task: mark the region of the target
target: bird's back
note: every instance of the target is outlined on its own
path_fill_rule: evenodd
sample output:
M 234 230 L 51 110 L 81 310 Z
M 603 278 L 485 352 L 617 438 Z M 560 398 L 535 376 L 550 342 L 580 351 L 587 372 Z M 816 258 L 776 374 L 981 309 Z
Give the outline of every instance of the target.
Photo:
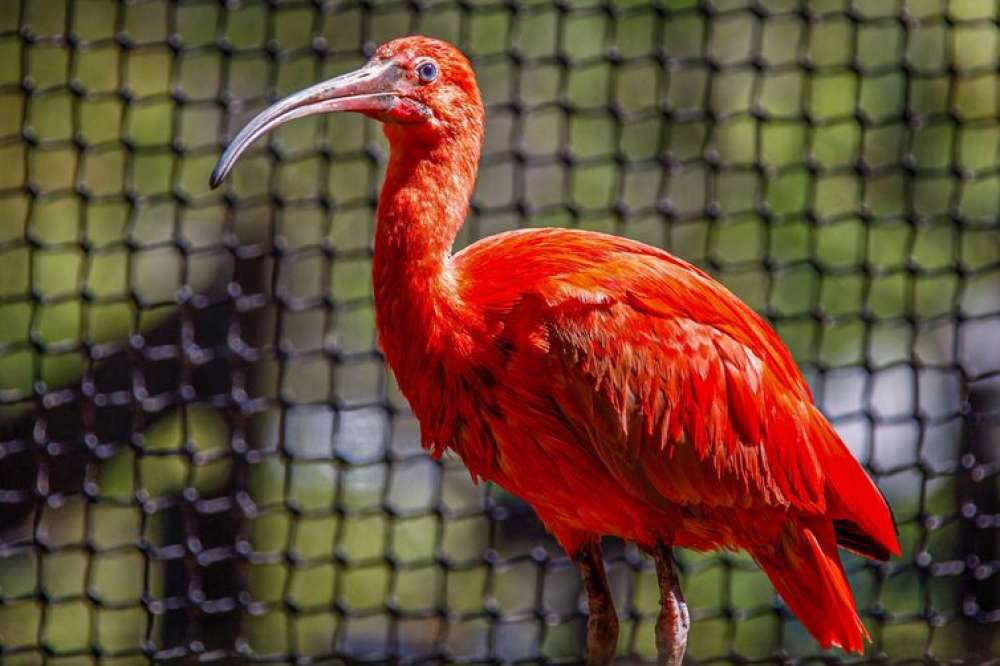
M 717 328 L 754 351 L 780 378 L 785 388 L 799 395 L 810 397 L 809 389 L 786 347 L 765 321 L 716 280 L 695 266 L 663 250 L 626 238 L 593 232 L 556 228 L 514 230 L 481 240 L 456 255 L 455 262 L 465 300 L 475 304 L 489 318 L 503 319 L 527 297 L 540 297 L 550 305 L 564 304 L 644 300 L 661 315 L 681 317 Z

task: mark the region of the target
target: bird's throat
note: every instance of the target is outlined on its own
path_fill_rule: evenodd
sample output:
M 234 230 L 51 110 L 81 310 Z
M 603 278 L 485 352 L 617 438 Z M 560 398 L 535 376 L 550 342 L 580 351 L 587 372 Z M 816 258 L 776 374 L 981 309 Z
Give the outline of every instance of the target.
M 438 351 L 451 350 L 460 343 L 463 305 L 451 264 L 452 245 L 464 221 L 475 180 L 481 146 L 481 134 L 455 135 L 433 143 L 411 141 L 388 132 L 391 145 L 391 153 L 385 181 L 379 201 L 373 265 L 373 282 L 380 344 L 401 385 L 413 374 L 422 372 L 420 365 Z

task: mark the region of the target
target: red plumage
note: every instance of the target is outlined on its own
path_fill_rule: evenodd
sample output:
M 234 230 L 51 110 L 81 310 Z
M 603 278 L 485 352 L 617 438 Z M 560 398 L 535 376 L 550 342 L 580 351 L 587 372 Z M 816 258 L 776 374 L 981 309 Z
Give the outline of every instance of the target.
M 411 37 L 381 46 L 373 60 L 412 69 L 431 57 L 442 73 L 433 85 L 407 87 L 406 121 L 383 100 L 375 116 L 385 121 L 392 154 L 379 204 L 373 274 L 380 344 L 421 426 L 424 444 L 437 456 L 450 449 L 460 456 L 474 477 L 494 481 L 529 503 L 571 556 L 596 536 L 615 535 L 651 550 L 660 542 L 698 550 L 746 549 L 762 567 L 788 605 L 821 644 L 861 652 L 866 631 L 857 614 L 837 550 L 838 543 L 862 555 L 883 560 L 900 552 L 888 504 L 817 408 L 790 354 L 770 326 L 709 275 L 664 251 L 619 237 L 564 229 L 521 230 L 487 238 L 452 256 L 451 247 L 463 222 L 475 178 L 483 134 L 484 116 L 472 69 L 457 49 L 433 39 Z M 414 105 L 429 108 L 427 122 L 412 122 Z
M 460 456 L 474 476 L 495 482 L 528 501 L 570 554 L 592 535 L 616 535 L 650 549 L 658 538 L 692 549 L 744 548 L 759 562 L 793 611 L 821 643 L 861 652 L 865 635 L 836 548 L 835 524 L 849 525 L 854 550 L 882 559 L 900 553 L 893 522 L 882 496 L 811 401 L 809 390 L 784 345 L 767 323 L 707 274 L 661 250 L 610 235 L 559 229 L 522 230 L 484 239 L 449 259 L 447 252 L 464 217 L 478 157 L 480 116 L 474 104 L 463 111 L 466 134 L 429 147 L 414 148 L 406 126 L 387 125 L 393 155 L 380 203 L 375 272 L 380 340 L 401 387 L 421 423 L 425 445 L 438 454 L 450 448 Z
M 475 244 L 454 258 L 454 275 L 464 307 L 476 314 L 464 389 L 446 396 L 422 384 L 412 391 L 457 405 L 456 421 L 465 423 L 464 437 L 449 443 L 473 470 L 529 501 L 569 553 L 592 534 L 614 534 L 651 549 L 658 538 L 695 550 L 746 549 L 765 570 L 791 608 L 823 645 L 861 651 L 865 634 L 836 552 L 836 524 L 854 537 L 847 545 L 865 555 L 882 559 L 899 552 L 894 525 L 883 498 L 813 403 L 803 378 L 773 330 L 726 289 L 698 269 L 659 250 L 619 238 L 584 232 L 552 229 L 512 232 Z

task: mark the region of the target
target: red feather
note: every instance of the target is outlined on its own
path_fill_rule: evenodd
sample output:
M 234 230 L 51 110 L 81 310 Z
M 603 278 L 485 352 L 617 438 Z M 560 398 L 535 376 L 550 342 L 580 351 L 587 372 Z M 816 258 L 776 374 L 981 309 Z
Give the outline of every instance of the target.
M 570 554 L 593 535 L 615 535 L 649 548 L 659 540 L 694 549 L 744 548 L 759 562 L 790 607 L 823 645 L 861 651 L 865 635 L 836 552 L 837 539 L 863 555 L 885 558 L 900 550 L 886 501 L 812 402 L 810 392 L 787 350 L 770 326 L 709 275 L 661 250 L 618 237 L 561 229 L 522 230 L 488 238 L 451 257 L 450 248 L 465 216 L 482 142 L 483 113 L 471 68 L 458 51 L 433 40 L 411 38 L 382 47 L 384 54 L 404 49 L 433 53 L 441 66 L 446 101 L 420 98 L 436 113 L 437 127 L 386 124 L 392 155 L 379 206 L 374 273 L 378 325 L 382 349 L 422 427 L 423 442 L 436 456 L 450 449 L 461 457 L 474 477 L 494 481 L 528 501 Z

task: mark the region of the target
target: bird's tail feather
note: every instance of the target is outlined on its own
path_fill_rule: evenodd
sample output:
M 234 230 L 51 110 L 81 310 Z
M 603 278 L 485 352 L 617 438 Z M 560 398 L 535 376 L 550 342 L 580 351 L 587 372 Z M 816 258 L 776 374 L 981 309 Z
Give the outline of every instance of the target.
M 824 648 L 836 646 L 850 652 L 863 653 L 865 641 L 871 638 L 856 611 L 852 592 L 838 555 L 832 527 L 818 525 L 813 527 L 787 529 L 777 543 L 753 554 L 754 558 L 765 572 L 788 607 Z
M 862 556 L 885 561 L 891 557 L 901 555 L 898 532 L 890 506 L 876 485 L 852 455 L 831 425 L 821 417 L 814 420 L 816 429 L 812 437 L 814 444 L 825 448 L 824 469 L 827 479 L 828 514 L 833 518 L 837 541 L 842 546 Z

